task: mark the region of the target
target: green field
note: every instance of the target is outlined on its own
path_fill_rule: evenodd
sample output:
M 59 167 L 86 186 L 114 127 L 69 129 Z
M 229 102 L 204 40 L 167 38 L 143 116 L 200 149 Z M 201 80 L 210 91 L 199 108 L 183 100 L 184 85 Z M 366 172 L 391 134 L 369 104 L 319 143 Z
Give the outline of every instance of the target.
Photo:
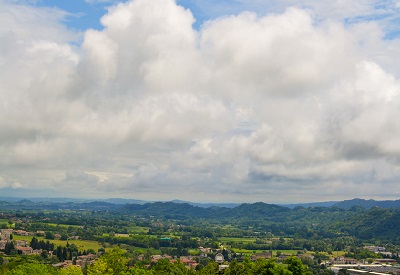
M 148 232 L 150 228 L 148 227 L 135 226 L 132 226 L 128 227 L 128 233 L 131 234 L 141 234 L 146 233 Z
M 10 220 L 4 219 L 0 219 L 0 225 L 3 224 L 5 224 L 8 228 L 13 227 L 14 227 L 15 224 L 14 223 L 10 225 L 8 222 Z
M 65 228 L 72 227 L 83 228 L 83 226 L 76 225 L 62 224 L 50 223 L 46 223 L 44 224 L 54 227 L 58 227 L 56 226 Z
M 234 249 L 232 250 L 236 253 L 240 253 L 246 255 L 251 255 L 255 253 L 253 252 L 258 253 L 265 252 L 265 250 L 257 250 L 239 249 Z M 291 255 L 297 255 L 297 250 L 279 250 L 282 254 Z M 273 250 L 273 256 L 276 256 L 277 250 Z
M 225 243 L 229 242 L 240 243 L 248 243 L 255 242 L 256 238 L 245 238 L 229 237 L 222 237 L 218 239 L 221 241 L 219 242 Z

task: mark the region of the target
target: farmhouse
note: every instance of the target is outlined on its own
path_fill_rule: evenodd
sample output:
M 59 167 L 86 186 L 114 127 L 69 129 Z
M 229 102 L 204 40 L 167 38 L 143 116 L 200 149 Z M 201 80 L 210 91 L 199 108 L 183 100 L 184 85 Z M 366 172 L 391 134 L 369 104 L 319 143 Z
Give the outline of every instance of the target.
M 29 255 L 33 253 L 33 249 L 30 247 L 20 246 L 16 246 L 15 249 L 19 252 L 17 253 L 21 253 L 23 255 Z

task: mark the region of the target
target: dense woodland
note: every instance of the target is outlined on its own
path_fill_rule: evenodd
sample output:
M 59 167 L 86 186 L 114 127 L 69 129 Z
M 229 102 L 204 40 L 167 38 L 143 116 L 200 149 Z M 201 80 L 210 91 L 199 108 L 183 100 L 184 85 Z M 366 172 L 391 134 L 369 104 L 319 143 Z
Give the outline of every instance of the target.
M 397 260 L 400 249 L 400 208 L 351 205 L 347 202 L 344 208 L 334 205 L 327 207 L 308 207 L 298 206 L 293 208 L 263 203 L 244 204 L 231 208 L 214 206 L 208 207 L 200 207 L 185 203 L 163 202 L 140 204 L 116 204 L 104 202 L 66 203 L 33 202 L 27 200 L 18 202 L 0 202 L 0 227 L 31 232 L 45 232 L 45 236 L 29 238 L 29 245 L 34 249 L 40 249 L 43 253 L 33 256 L 21 255 L 16 248 L 15 239 L 8 242 L 0 258 L 0 274 L 219 274 L 291 274 L 331 274 L 323 262 L 339 253 L 348 257 L 367 260 L 387 256 L 373 253 L 362 248 L 366 245 L 384 246 L 391 254 L 391 258 Z M 104 254 L 92 264 L 82 269 L 70 268 L 55 269 L 52 265 L 66 260 L 75 261 L 81 255 L 91 254 Z M 263 251 L 273 251 L 274 258 L 250 261 L 251 254 Z M 194 256 L 197 262 L 196 268 L 187 268 L 178 259 L 182 256 Z M 218 252 L 224 253 L 226 268 L 221 271 L 213 259 Z M 97 245 L 96 248 L 79 247 L 70 240 L 75 237 Z M 153 254 L 168 255 L 175 261 L 162 259 L 156 263 L 150 260 Z M 292 256 L 278 262 L 278 256 L 286 251 L 291 251 Z M 207 247 L 211 250 L 202 257 L 198 247 Z M 120 259 L 118 268 L 113 266 L 116 256 Z M 312 253 L 312 260 L 300 256 Z

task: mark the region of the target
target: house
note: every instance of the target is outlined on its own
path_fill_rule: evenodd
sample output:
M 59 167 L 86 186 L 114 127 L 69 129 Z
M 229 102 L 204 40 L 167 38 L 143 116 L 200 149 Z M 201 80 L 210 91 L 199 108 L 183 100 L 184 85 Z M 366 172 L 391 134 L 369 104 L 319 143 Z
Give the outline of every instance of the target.
M 357 264 L 358 262 L 359 261 L 353 258 L 344 258 L 344 262 L 348 264 Z
M 338 257 L 334 259 L 333 258 L 330 260 L 331 264 L 357 264 L 359 263 L 356 259 L 352 258 L 346 258 L 342 256 Z
M 190 269 L 191 268 L 195 269 L 196 268 L 198 264 L 194 257 L 190 256 L 180 256 L 179 261 L 186 266 L 186 267 Z M 170 259 L 170 263 L 172 264 L 176 262 L 178 260 L 174 259 Z M 168 257 L 171 258 L 171 256 Z
M 0 240 L 0 250 L 4 250 L 5 248 L 5 246 L 7 242 L 6 240 Z
M 15 235 L 26 236 L 28 235 L 28 232 L 24 230 L 13 230 L 13 232 Z
M 79 267 L 84 267 L 89 264 L 93 264 L 95 261 L 97 257 L 97 255 L 93 254 L 87 254 L 89 255 L 84 255 L 78 256 L 78 258 L 76 260 L 76 265 L 81 266 Z
M 221 253 L 217 253 L 215 257 L 215 260 L 218 264 L 219 262 L 219 264 L 224 262 L 224 257 Z
M 20 246 L 25 247 L 28 245 L 28 241 L 26 240 L 16 240 L 15 243 L 16 241 L 16 246 Z
M 257 261 L 256 260 L 261 258 L 265 259 L 269 259 L 272 258 L 272 252 L 268 252 L 264 251 L 260 253 L 256 253 L 251 256 L 251 260 L 253 261 Z
M 20 246 L 16 246 L 15 248 L 19 254 L 25 255 L 29 255 L 33 253 L 33 249 L 32 248 L 28 246 L 29 247 Z
M 3 240 L 9 241 L 10 239 L 11 234 L 12 236 L 13 230 L 14 229 L 1 229 L 0 238 L 2 240 Z
M 197 263 L 195 259 L 193 258 L 195 257 L 189 256 L 182 256 L 181 255 L 180 260 L 184 265 L 189 266 L 197 265 Z
M 89 255 L 84 255 L 78 256 L 78 259 L 83 260 L 90 261 L 95 259 L 98 257 L 94 254 L 87 254 Z
M 33 236 L 35 235 L 34 232 L 30 232 L 23 230 L 13 230 L 13 234 L 23 236 Z
M 384 252 L 386 250 L 385 247 L 375 246 L 364 246 L 364 249 L 366 249 L 370 251 L 370 252 L 377 253 Z
M 66 260 L 66 261 L 59 263 L 53 264 L 52 266 L 56 268 L 65 268 L 71 265 L 72 265 L 72 261 L 70 260 Z
M 151 262 L 158 262 L 158 260 L 164 258 L 160 255 L 152 255 L 151 258 Z
M 32 254 L 37 255 L 41 255 L 43 251 L 42 249 L 35 249 L 37 250 L 33 250 L 32 253 Z
M 375 258 L 374 263 L 379 264 L 397 264 L 397 261 L 393 259 L 389 259 L 385 258 L 386 259 L 376 259 Z

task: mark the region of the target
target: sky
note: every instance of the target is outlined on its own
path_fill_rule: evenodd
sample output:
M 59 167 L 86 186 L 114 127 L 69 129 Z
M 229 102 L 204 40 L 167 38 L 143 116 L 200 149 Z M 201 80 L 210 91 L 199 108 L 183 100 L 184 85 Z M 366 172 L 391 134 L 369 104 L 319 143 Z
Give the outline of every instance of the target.
M 95 0 L 0 0 L 0 195 L 24 197 L 123 198 L 149 200 L 185 200 L 197 202 L 243 202 L 290 203 L 340 200 L 356 198 L 387 200 L 400 199 L 400 1 L 362 0 L 358 1 L 282 0 L 141 0 L 119 1 Z

